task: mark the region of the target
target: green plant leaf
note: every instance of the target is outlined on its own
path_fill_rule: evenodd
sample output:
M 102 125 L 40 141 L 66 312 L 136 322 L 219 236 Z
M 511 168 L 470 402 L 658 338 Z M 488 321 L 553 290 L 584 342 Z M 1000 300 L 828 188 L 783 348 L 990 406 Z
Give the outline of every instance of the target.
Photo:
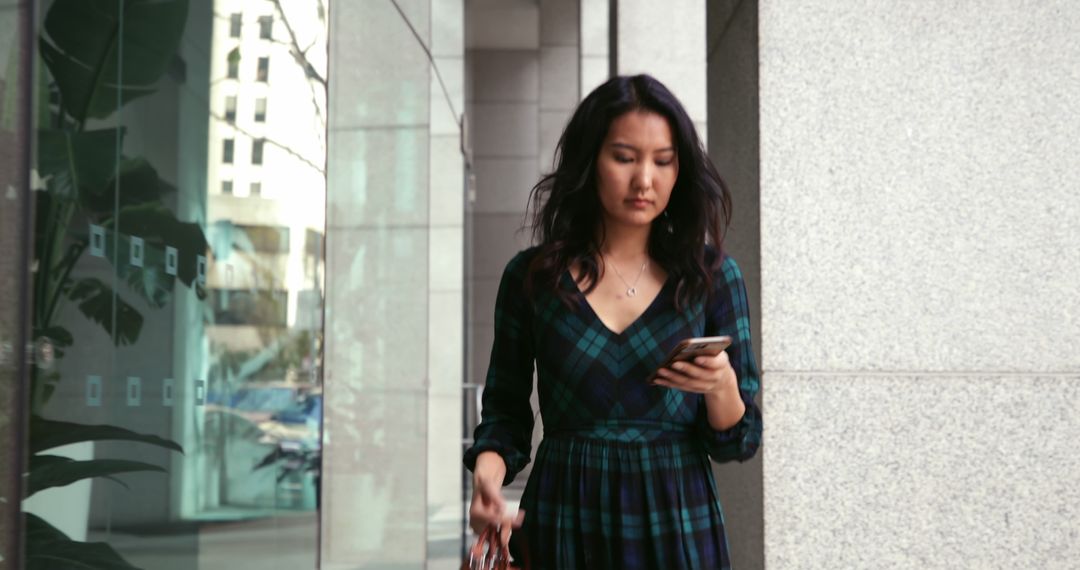
M 41 129 L 37 131 L 38 141 L 37 169 L 43 178 L 50 178 L 48 186 L 50 194 L 71 199 L 80 199 L 85 202 L 95 200 L 108 202 L 108 211 L 112 211 L 112 190 L 107 184 L 116 176 L 117 150 L 123 136 L 122 129 L 106 129 L 78 132 L 59 130 Z
M 128 489 L 127 484 L 111 475 L 120 473 L 142 471 L 155 471 L 166 472 L 163 468 L 146 463 L 122 460 L 85 460 L 81 461 L 61 456 L 39 454 L 30 457 L 30 466 L 27 482 L 27 497 L 44 489 L 55 487 L 62 487 L 83 479 L 101 477 L 111 480 Z
M 56 387 L 55 383 L 47 383 L 42 388 L 43 392 L 42 401 L 47 402 L 51 397 L 55 393 Z
M 134 158 L 121 157 L 118 165 L 113 165 L 114 170 L 101 187 L 82 193 L 82 207 L 99 219 L 113 216 L 116 207 L 124 207 L 148 203 L 161 204 L 163 196 L 173 190 L 171 186 L 164 183 L 150 163 L 142 157 Z
M 63 540 L 71 540 L 68 536 L 40 517 L 31 513 L 24 513 L 24 524 L 27 543 L 40 542 L 47 542 Z
M 144 443 L 184 453 L 183 448 L 175 442 L 152 435 L 146 435 L 122 428 L 108 425 L 90 425 L 45 419 L 34 414 L 30 419 L 29 453 L 36 454 L 42 451 L 64 445 L 86 441 L 119 440 Z
M 102 326 L 115 340 L 116 345 L 126 345 L 134 343 L 140 334 L 143 321 L 142 315 L 132 306 L 116 296 L 111 288 L 97 278 L 85 278 L 74 281 L 67 293 L 68 298 L 77 303 L 80 310 L 86 317 Z M 117 332 L 113 335 L 113 302 L 117 302 L 116 313 Z
M 159 178 L 157 171 L 144 157 L 131 158 L 123 157 L 119 165 L 120 206 L 149 202 L 160 202 L 164 195 L 175 191 L 175 187 L 167 184 Z
M 167 304 L 175 279 L 155 267 L 151 265 L 143 268 L 131 268 L 126 277 L 129 287 L 155 308 L 162 308 Z
M 45 337 L 49 339 L 55 347 L 64 347 L 71 346 L 74 341 L 72 334 L 65 328 L 61 326 L 55 325 L 44 329 L 35 330 L 33 334 L 35 339 Z
M 88 543 L 67 540 L 45 541 L 33 541 L 27 540 L 26 570 L 140 570 L 127 562 L 111 547 L 104 542 Z
M 89 118 L 105 118 L 117 110 L 118 97 L 121 105 L 134 99 L 154 92 L 156 84 L 168 68 L 179 44 L 187 18 L 188 0 L 92 0 L 55 0 L 45 18 L 43 34 L 39 43 L 42 56 L 59 87 L 68 113 L 81 124 Z M 118 48 L 123 45 L 123 63 L 118 65 Z

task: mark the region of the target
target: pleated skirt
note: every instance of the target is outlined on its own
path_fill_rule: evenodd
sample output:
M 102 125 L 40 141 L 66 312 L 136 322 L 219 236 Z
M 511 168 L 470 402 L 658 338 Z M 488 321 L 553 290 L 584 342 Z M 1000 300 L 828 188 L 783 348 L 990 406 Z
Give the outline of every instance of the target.
M 511 546 L 517 560 L 527 555 L 532 570 L 559 569 L 698 569 L 721 570 L 730 568 L 723 516 L 709 460 L 702 445 L 689 437 L 674 437 L 648 442 L 630 442 L 562 435 L 545 437 L 537 451 L 535 463 L 522 498 L 521 508 L 526 511 L 523 528 L 514 533 Z

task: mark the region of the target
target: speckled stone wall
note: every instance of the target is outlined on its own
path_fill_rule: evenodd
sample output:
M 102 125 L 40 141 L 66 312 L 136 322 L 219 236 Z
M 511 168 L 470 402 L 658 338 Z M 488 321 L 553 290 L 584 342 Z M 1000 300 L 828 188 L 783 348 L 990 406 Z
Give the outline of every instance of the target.
M 1080 162 L 1075 143 L 1080 129 L 1080 3 L 1064 1 L 1023 2 L 994 0 L 943 3 L 777 0 L 759 3 L 763 381 L 767 415 L 763 463 L 766 567 L 775 568 L 1076 568 L 1080 563 L 1080 372 Z

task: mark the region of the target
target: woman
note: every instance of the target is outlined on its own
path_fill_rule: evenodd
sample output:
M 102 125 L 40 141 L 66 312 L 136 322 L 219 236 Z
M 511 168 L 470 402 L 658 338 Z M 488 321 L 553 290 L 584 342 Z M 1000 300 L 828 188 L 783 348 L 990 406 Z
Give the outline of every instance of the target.
M 530 399 L 535 361 L 544 434 L 523 497 L 510 546 L 517 559 L 526 551 L 532 568 L 729 568 L 721 508 L 709 461 L 749 460 L 760 446 L 761 414 L 753 401 L 760 379 L 751 344 L 745 289 L 737 264 L 721 252 L 722 236 L 730 217 L 730 195 L 711 164 L 683 107 L 661 83 L 646 75 L 613 78 L 592 92 L 579 106 L 559 140 L 555 170 L 533 188 L 534 235 L 539 245 L 518 253 L 506 266 L 496 299 L 495 336 L 483 398 L 482 419 L 464 463 L 475 473 L 470 525 L 478 531 L 491 524 L 511 528 L 500 490 L 529 462 L 533 421 Z M 733 342 L 726 352 L 657 370 L 671 348 L 686 337 L 731 335 Z

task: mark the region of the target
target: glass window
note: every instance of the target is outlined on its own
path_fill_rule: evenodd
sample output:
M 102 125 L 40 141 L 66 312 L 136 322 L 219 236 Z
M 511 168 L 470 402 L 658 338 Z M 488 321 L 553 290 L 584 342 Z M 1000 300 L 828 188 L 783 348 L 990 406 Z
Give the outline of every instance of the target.
M 266 16 L 262 16 L 258 19 L 260 31 L 260 39 L 271 39 L 272 35 L 273 17 L 268 15 Z
M 253 139 L 251 161 L 253 165 L 261 165 L 263 162 L 264 139 Z
M 232 224 L 233 230 L 237 239 L 233 243 L 233 247 L 238 250 L 250 249 L 252 251 L 262 253 L 288 253 L 290 249 L 290 228 L 283 226 Z
M 261 97 L 256 99 L 255 106 L 255 111 L 254 120 L 257 122 L 265 122 L 266 118 L 267 99 L 265 97 Z
M 242 22 L 242 15 L 239 13 L 233 13 L 230 17 L 230 37 L 234 38 L 238 38 L 241 36 Z
M 305 252 L 310 256 L 319 257 L 322 255 L 323 233 L 308 228 L 305 233 Z
M 36 287 L 26 331 L 40 331 L 52 359 L 48 367 L 27 370 L 29 433 L 23 449 L 35 454 L 42 437 L 74 444 L 44 451 L 28 463 L 33 496 L 15 502 L 32 515 L 22 536 L 32 557 L 63 553 L 63 562 L 41 562 L 44 567 L 180 569 L 318 567 L 321 476 L 322 387 L 320 370 L 325 259 L 306 255 L 301 239 L 306 227 L 325 232 L 326 84 L 305 78 L 301 62 L 279 57 L 275 73 L 297 81 L 255 84 L 256 60 L 279 47 L 258 39 L 255 18 L 270 13 L 294 30 L 301 45 L 320 55 L 309 62 L 325 78 L 328 22 L 317 20 L 317 2 L 287 2 L 287 15 L 253 10 L 254 0 L 118 2 L 75 0 L 0 2 L 0 96 L 0 151 L 4 150 L 12 117 L 37 121 L 31 159 L 44 187 L 33 194 L 27 210 L 40 212 L 42 223 L 32 225 Z M 273 151 L 258 168 L 250 165 L 253 134 L 238 134 L 238 125 L 250 124 L 255 96 L 289 102 L 289 118 L 273 139 L 296 154 Z M 32 60 L 40 70 L 26 90 L 35 112 L 23 113 L 10 89 L 22 55 L 22 45 L 52 55 Z M 304 201 L 275 203 L 274 195 L 243 201 L 252 180 L 305 180 Z M 34 37 L 17 36 L 7 17 L 34 9 Z M 137 97 L 117 97 L 115 86 L 128 78 L 138 84 Z M 108 46 L 106 57 L 94 57 L 94 46 Z M 305 280 L 305 264 L 314 264 L 314 278 Z M 7 435 L 0 409 L 0 441 Z
M 225 118 L 227 122 L 231 123 L 235 123 L 236 115 L 237 100 L 236 96 L 230 96 L 232 95 L 226 97 L 225 114 Z
M 281 290 L 245 290 L 211 289 L 211 302 L 214 309 L 214 325 L 244 325 L 281 327 L 287 325 L 288 292 Z
M 250 185 L 250 195 L 257 196 L 261 195 L 261 182 L 252 182 Z
M 258 60 L 257 76 L 256 77 L 257 81 L 264 82 L 268 82 L 269 57 L 260 57 Z
M 239 48 L 235 48 L 229 52 L 227 62 L 228 66 L 227 77 L 231 79 L 237 79 L 239 74 L 240 54 Z

